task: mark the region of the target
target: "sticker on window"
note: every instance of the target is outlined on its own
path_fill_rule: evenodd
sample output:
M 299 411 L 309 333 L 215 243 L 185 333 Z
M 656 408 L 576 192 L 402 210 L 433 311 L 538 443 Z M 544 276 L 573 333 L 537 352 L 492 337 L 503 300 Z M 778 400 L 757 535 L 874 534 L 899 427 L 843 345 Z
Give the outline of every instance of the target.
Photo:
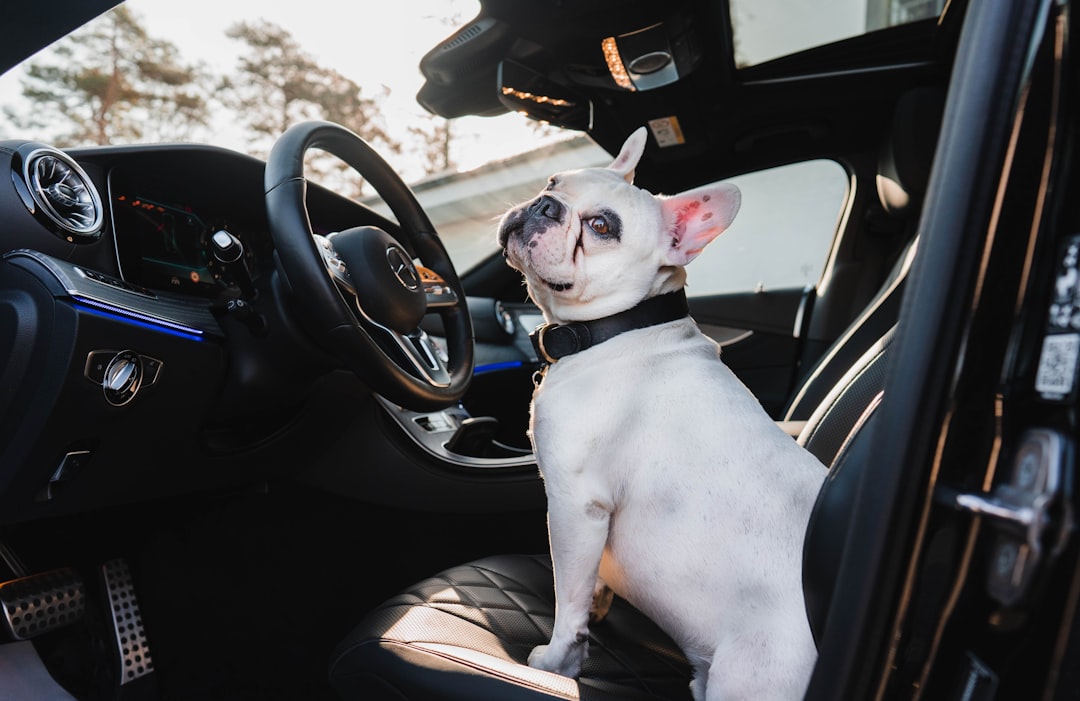
M 1072 392 L 1074 386 L 1078 358 L 1080 358 L 1080 334 L 1060 334 L 1047 336 L 1044 340 L 1036 378 L 1035 389 L 1046 399 L 1062 399 Z
M 1060 257 L 1047 321 L 1046 334 L 1043 340 L 1035 382 L 1035 389 L 1043 399 L 1059 401 L 1069 398 L 1075 392 L 1078 364 L 1080 357 L 1080 235 L 1074 235 L 1065 242 Z
M 662 148 L 679 145 L 685 143 L 685 139 L 678 120 L 674 115 L 669 117 L 649 120 L 648 124 L 654 138 L 658 146 Z

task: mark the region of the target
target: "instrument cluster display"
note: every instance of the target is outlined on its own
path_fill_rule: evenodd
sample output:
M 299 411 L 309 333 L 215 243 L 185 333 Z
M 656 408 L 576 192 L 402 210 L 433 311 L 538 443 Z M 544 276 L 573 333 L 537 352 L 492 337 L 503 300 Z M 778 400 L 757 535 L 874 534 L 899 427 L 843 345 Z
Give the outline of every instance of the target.
M 245 236 L 224 218 L 200 210 L 188 200 L 166 196 L 160 188 L 127 184 L 121 188 L 113 188 L 111 193 L 113 217 L 119 260 L 124 278 L 150 288 L 206 297 L 216 297 L 230 281 L 228 269 L 214 256 L 211 241 L 213 234 L 221 230 L 227 230 L 243 242 Z M 245 265 L 252 265 L 252 248 L 245 243 Z

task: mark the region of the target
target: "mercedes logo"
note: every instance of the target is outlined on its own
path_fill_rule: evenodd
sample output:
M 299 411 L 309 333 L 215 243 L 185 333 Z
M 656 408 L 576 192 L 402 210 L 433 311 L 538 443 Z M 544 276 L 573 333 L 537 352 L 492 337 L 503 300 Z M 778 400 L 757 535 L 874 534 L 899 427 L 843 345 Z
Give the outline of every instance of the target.
M 417 272 L 406 252 L 398 246 L 389 246 L 387 249 L 387 257 L 390 268 L 401 283 L 405 288 L 411 291 L 415 291 L 419 288 L 420 280 Z

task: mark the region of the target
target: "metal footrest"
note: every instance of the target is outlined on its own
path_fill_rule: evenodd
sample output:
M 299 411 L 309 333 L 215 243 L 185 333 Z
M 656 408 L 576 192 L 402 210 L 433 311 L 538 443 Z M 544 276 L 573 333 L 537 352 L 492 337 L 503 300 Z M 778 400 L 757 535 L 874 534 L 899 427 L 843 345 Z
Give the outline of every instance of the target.
M 139 606 L 135 595 L 133 583 L 127 563 L 122 558 L 105 563 L 102 567 L 106 595 L 116 637 L 121 662 L 120 685 L 125 684 L 153 672 L 153 664 Z
M 15 640 L 26 640 L 81 620 L 85 610 L 85 593 L 83 579 L 71 568 L 62 568 L 13 580 L 0 584 L 0 609 L 3 625 Z

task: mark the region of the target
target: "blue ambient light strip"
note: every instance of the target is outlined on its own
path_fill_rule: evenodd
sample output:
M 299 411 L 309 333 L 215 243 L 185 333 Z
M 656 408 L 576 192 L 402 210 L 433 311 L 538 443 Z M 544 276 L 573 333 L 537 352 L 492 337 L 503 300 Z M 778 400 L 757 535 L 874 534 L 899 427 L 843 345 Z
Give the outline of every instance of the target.
M 486 373 L 509 369 L 519 368 L 523 365 L 522 361 L 510 361 L 506 362 L 501 362 L 482 365 L 479 365 L 474 368 L 474 375 L 478 375 Z
M 73 299 L 77 308 L 104 318 L 119 321 L 140 327 L 169 334 L 189 340 L 202 341 L 204 332 L 201 330 L 118 307 L 77 295 L 72 295 Z

